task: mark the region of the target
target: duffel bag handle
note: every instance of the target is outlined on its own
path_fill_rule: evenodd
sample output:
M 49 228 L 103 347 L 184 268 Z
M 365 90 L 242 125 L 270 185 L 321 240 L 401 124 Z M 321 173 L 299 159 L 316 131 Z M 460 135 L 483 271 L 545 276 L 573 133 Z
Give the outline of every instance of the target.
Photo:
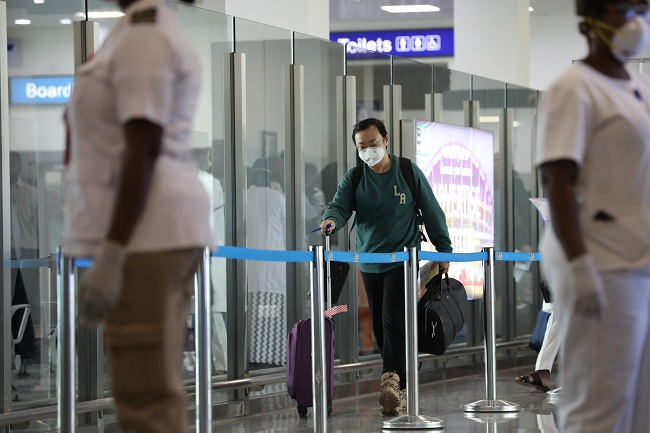
M 434 296 L 441 296 L 442 294 L 443 280 L 446 281 L 447 289 L 448 291 L 449 289 L 450 283 L 449 276 L 447 272 L 445 272 L 442 277 L 441 275 L 439 287 L 435 288 L 438 290 Z

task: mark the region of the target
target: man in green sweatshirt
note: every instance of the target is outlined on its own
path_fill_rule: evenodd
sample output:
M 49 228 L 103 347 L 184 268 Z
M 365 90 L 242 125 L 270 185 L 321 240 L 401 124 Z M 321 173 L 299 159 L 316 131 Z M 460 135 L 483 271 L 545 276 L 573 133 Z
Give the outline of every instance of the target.
M 353 177 L 354 169 L 349 170 L 341 181 L 334 197 L 325 210 L 321 227 L 322 232 L 333 233 L 345 226 L 353 211 L 357 211 L 356 236 L 357 252 L 384 253 L 403 251 L 404 247 L 420 246 L 420 236 L 415 203 L 417 202 L 429 238 L 439 252 L 451 252 L 452 248 L 444 213 L 423 173 L 416 165 L 412 164 L 414 183 L 414 198 L 400 168 L 399 157 L 387 153 L 388 135 L 384 124 L 378 119 L 370 118 L 357 123 L 353 128 L 352 138 L 360 157 L 364 161 L 362 177 L 355 192 Z M 381 379 L 379 404 L 383 415 L 396 415 L 405 404 L 405 392 L 406 384 L 404 270 L 403 263 L 375 264 L 360 263 L 359 267 L 368 299 L 372 317 L 374 334 L 383 360 L 383 374 Z M 449 267 L 449 262 L 440 264 L 440 272 L 446 272 Z

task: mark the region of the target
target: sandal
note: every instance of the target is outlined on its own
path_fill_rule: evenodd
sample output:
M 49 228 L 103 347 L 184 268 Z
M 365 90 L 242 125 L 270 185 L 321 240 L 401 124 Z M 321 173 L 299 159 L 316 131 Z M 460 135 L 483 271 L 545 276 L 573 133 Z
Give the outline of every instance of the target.
M 545 386 L 542 381 L 541 377 L 537 371 L 533 371 L 526 375 L 515 377 L 515 383 L 525 386 L 533 387 L 543 392 L 546 392 L 550 390 L 549 386 Z

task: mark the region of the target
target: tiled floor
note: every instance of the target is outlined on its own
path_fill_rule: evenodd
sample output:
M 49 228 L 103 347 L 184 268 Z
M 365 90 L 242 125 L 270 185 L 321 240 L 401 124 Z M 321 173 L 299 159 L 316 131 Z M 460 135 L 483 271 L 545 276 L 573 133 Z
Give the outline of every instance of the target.
M 462 406 L 485 398 L 485 380 L 483 376 L 472 376 L 438 382 L 420 386 L 420 414 L 438 418 L 444 422 L 444 429 L 435 432 L 472 433 L 476 432 L 523 433 L 534 432 L 557 433 L 554 416 L 558 400 L 532 388 L 517 385 L 513 380 L 515 376 L 529 371 L 531 366 L 521 366 L 515 369 L 499 370 L 497 381 L 497 398 L 521 405 L 521 412 L 503 416 L 463 412 Z M 278 399 L 277 406 L 268 401 L 263 414 L 222 420 L 215 419 L 213 433 L 302 433 L 313 432 L 313 414 L 310 408 L 306 421 L 300 419 L 295 408 L 273 410 L 272 407 L 286 407 L 288 398 L 282 384 L 277 386 Z M 328 433 L 350 433 L 383 432 L 382 422 L 391 418 L 381 416 L 377 400 L 378 395 L 373 394 L 352 398 L 336 399 L 333 403 L 333 413 L 328 422 Z M 19 426 L 26 432 L 56 432 L 56 420 L 42 420 Z M 17 381 L 20 391 L 27 391 L 35 378 L 31 376 Z M 96 431 L 96 428 L 79 428 L 79 432 Z M 32 393 L 25 392 L 24 397 L 33 397 Z M 114 424 L 107 431 L 115 431 Z M 274 391 L 270 385 L 266 391 Z
M 521 405 L 520 413 L 505 415 L 463 413 L 463 405 L 485 398 L 485 380 L 481 375 L 420 386 L 420 413 L 440 419 L 444 422 L 444 429 L 435 431 L 466 433 L 483 432 L 516 433 L 541 432 L 546 433 L 557 433 L 554 415 L 558 400 L 532 388 L 523 387 L 514 383 L 513 377 L 528 370 L 521 368 L 499 371 L 497 382 L 497 398 Z M 355 398 L 338 399 L 333 402 L 333 413 L 328 422 L 328 432 L 332 433 L 383 432 L 382 422 L 391 418 L 381 416 L 376 395 L 368 395 Z M 313 431 L 313 415 L 310 408 L 307 420 L 301 420 L 295 409 L 266 413 L 259 415 L 214 422 L 214 433 L 305 433 Z

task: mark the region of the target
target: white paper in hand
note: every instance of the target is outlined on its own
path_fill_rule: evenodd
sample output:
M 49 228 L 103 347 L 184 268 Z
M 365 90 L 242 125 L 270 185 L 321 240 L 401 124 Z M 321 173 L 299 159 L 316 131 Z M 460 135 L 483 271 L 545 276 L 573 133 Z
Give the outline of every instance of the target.
M 548 199 L 544 198 L 528 198 L 538 211 L 545 224 L 550 221 L 551 215 L 550 206 L 548 202 Z

